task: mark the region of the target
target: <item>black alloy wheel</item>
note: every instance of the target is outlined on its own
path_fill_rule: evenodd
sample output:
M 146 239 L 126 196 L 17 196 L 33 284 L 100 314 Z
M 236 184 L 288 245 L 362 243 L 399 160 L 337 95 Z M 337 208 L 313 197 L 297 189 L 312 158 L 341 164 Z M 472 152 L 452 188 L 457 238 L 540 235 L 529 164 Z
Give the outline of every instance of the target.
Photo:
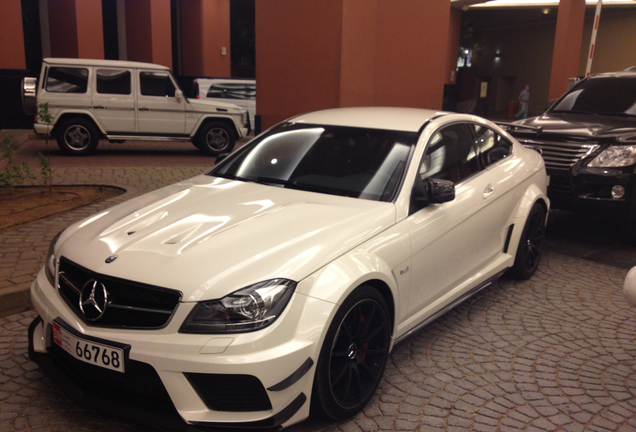
M 537 270 L 542 253 L 545 234 L 545 229 L 546 213 L 542 205 L 537 202 L 533 206 L 529 214 L 521 236 L 516 256 L 514 265 L 511 270 L 511 274 L 518 279 L 529 279 Z
M 62 122 L 57 127 L 57 135 L 56 137 L 58 145 L 63 152 L 68 155 L 87 155 L 93 153 L 98 145 L 99 137 L 99 133 L 97 129 L 91 121 L 83 118 L 70 118 Z
M 195 145 L 201 150 L 207 154 L 215 156 L 224 153 L 230 153 L 233 149 L 236 141 L 233 131 L 225 123 L 216 121 L 218 122 L 210 122 L 201 127 L 201 128 L 197 135 Z
M 390 341 L 390 328 L 388 308 L 383 298 L 376 289 L 366 286 L 361 286 L 348 297 L 339 310 L 330 327 L 322 349 L 315 377 L 312 406 L 313 410 L 321 415 L 335 420 L 339 420 L 350 417 L 362 409 L 374 394 L 382 378 L 389 353 Z

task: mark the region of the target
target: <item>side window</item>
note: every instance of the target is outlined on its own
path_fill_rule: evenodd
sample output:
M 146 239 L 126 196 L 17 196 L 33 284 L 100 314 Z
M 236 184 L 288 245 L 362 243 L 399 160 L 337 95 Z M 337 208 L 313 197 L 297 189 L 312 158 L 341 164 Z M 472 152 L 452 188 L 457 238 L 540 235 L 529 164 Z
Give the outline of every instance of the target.
M 140 72 L 139 79 L 140 77 L 140 91 L 142 95 L 147 96 L 170 97 L 175 97 L 175 87 L 167 73 L 159 72 Z
M 489 129 L 480 125 L 474 124 L 472 125 L 476 138 L 476 144 L 478 148 L 481 162 L 484 167 L 497 162 L 509 156 L 512 151 L 512 144 L 506 139 L 500 135 Z
M 475 150 L 474 141 L 466 124 L 455 124 L 442 129 L 436 132 L 430 140 L 426 153 L 421 161 L 419 171 L 420 175 L 423 180 L 430 177 L 449 180 L 458 183 L 464 179 L 479 171 L 479 164 Z
M 129 70 L 113 69 L 98 69 L 96 73 L 96 92 L 102 94 L 114 94 L 129 95 L 131 92 L 131 74 Z
M 228 99 L 241 100 L 246 99 L 246 86 L 242 84 L 222 83 L 224 84 L 213 84 L 209 89 L 207 95 L 208 98 L 221 98 Z
M 87 93 L 88 75 L 88 69 L 84 68 L 68 67 L 49 67 L 45 87 L 47 92 L 66 93 Z

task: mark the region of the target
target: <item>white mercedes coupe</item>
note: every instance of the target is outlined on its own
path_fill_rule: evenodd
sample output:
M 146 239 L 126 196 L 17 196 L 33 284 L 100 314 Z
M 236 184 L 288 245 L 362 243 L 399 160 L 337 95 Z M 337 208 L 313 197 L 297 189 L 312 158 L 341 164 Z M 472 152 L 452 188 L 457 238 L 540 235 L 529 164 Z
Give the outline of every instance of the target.
M 386 108 L 341 108 L 303 114 L 276 125 L 219 162 L 206 173 L 122 203 L 68 227 L 53 240 L 45 265 L 30 288 L 33 302 L 38 315 L 29 328 L 29 356 L 75 400 L 102 410 L 160 426 L 179 429 L 233 426 L 264 430 L 289 426 L 315 414 L 338 420 L 357 414 L 372 397 L 380 383 L 392 347 L 506 273 L 527 280 L 539 266 L 549 206 L 546 190 L 548 180 L 540 153 L 522 146 L 502 128 L 477 116 L 418 109 Z

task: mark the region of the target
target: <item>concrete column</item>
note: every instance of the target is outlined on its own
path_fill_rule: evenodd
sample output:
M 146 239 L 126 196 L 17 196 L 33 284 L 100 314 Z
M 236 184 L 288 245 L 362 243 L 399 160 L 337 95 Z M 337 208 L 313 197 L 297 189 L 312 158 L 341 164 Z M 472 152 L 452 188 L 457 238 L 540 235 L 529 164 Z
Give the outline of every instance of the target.
M 388 2 L 380 0 L 334 0 L 327 2 L 308 0 L 270 0 L 256 3 L 256 74 L 258 90 L 257 111 L 265 128 L 290 116 L 316 109 L 346 106 L 401 106 L 440 109 L 442 105 L 443 89 L 448 61 L 448 51 L 450 20 L 450 3 L 446 0 L 405 0 Z
M 230 0 L 189 0 L 181 2 L 181 49 L 183 74 L 191 76 L 208 76 L 231 77 L 230 36 Z
M 20 0 L 2 0 L 0 3 L 0 17 L 2 17 L 2 25 L 0 25 L 0 69 L 26 69 L 25 51 L 23 33 L 21 4 Z
M 154 63 L 172 67 L 172 55 L 171 22 L 170 0 L 126 0 L 125 7 L 126 24 L 125 28 L 126 40 L 126 55 L 128 60 Z
M 49 32 L 51 56 L 56 57 L 104 59 L 104 51 L 103 28 L 101 0 L 49 0 L 48 4 L 49 24 Z
M 551 71 L 549 91 L 548 95 L 550 100 L 560 97 L 567 90 L 568 78 L 577 76 L 578 74 L 581 47 L 585 13 L 585 0 L 560 0 L 558 9 L 557 24 L 554 45 Z

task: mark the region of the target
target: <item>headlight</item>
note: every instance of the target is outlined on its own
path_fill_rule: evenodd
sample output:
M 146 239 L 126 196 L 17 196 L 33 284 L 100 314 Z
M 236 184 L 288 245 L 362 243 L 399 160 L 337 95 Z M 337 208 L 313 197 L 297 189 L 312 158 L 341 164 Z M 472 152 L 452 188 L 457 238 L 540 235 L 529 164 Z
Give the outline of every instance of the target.
M 606 149 L 587 165 L 590 167 L 622 167 L 631 165 L 636 163 L 636 145 L 630 145 L 628 146 L 612 146 Z
M 213 334 L 236 333 L 253 331 L 261 329 L 273 323 L 282 312 L 288 303 L 296 287 L 296 282 L 284 279 L 273 279 L 244 288 L 221 299 L 201 302 L 197 304 L 188 316 L 179 331 L 183 333 L 194 333 Z
M 56 261 L 54 253 L 54 248 L 57 241 L 64 230 L 55 235 L 50 244 L 47 252 L 45 266 L 45 274 L 50 284 L 56 289 L 55 282 L 55 267 Z

